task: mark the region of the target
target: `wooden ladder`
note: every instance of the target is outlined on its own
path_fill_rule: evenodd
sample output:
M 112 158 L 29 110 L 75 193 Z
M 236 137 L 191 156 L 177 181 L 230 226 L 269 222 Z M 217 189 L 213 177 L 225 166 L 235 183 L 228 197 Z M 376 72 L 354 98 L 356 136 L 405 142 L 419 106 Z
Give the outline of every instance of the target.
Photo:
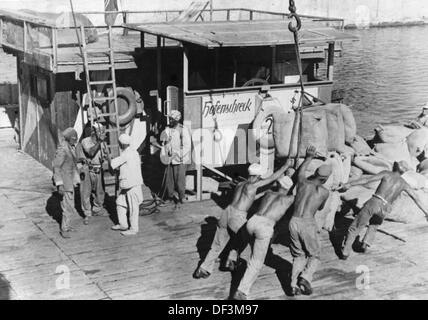
M 120 128 L 118 108 L 117 94 L 116 77 L 115 72 L 114 53 L 112 37 L 112 27 L 108 26 L 108 48 L 104 50 L 88 50 L 85 38 L 85 33 L 84 26 L 80 26 L 82 45 L 82 51 L 85 74 L 89 108 L 91 125 L 93 125 L 96 117 L 97 121 L 101 117 L 108 119 L 113 119 L 113 121 L 107 121 L 107 127 L 106 132 L 109 138 L 106 146 L 108 151 L 108 156 L 118 156 L 120 152 L 119 149 L 118 139 L 121 132 Z M 95 64 L 99 64 L 99 62 L 92 61 L 88 58 L 95 54 L 96 55 L 103 54 L 107 55 L 109 59 L 107 67 L 110 72 L 109 80 L 97 81 L 92 81 L 90 77 L 90 71 L 98 69 L 91 69 L 91 66 Z M 97 91 L 92 89 L 92 86 L 101 85 L 110 86 L 111 90 L 108 96 L 96 96 L 93 94 Z M 106 103 L 106 112 L 98 113 L 95 104 L 96 102 L 101 103 Z M 112 143 L 112 141 L 116 141 L 116 143 Z
M 110 159 L 120 155 L 120 150 L 118 140 L 121 133 L 119 119 L 119 112 L 118 108 L 116 79 L 114 53 L 112 37 L 112 27 L 108 25 L 108 47 L 104 50 L 97 49 L 95 50 L 88 50 L 85 38 L 85 31 L 84 26 L 80 26 L 80 32 L 82 55 L 84 66 L 89 109 L 88 109 L 90 116 L 91 126 L 94 126 L 94 119 L 99 120 L 102 116 L 106 121 L 106 125 L 107 143 L 103 143 L 101 147 L 101 156 L 104 157 L 104 152 L 107 153 L 107 157 Z M 90 59 L 92 55 L 101 55 L 99 54 L 108 56 L 107 68 L 111 72 L 107 79 L 111 80 L 95 81 L 91 80 L 89 71 L 98 70 L 90 67 L 96 64 L 100 65 L 100 61 L 94 61 Z M 115 192 L 117 192 L 118 184 L 118 175 L 108 175 L 109 169 L 108 164 L 104 161 L 103 169 L 105 173 L 104 180 L 106 185 L 115 185 Z M 108 96 L 95 96 L 96 91 L 91 87 L 101 85 L 110 86 L 110 90 Z M 105 112 L 98 112 L 96 102 L 106 105 Z

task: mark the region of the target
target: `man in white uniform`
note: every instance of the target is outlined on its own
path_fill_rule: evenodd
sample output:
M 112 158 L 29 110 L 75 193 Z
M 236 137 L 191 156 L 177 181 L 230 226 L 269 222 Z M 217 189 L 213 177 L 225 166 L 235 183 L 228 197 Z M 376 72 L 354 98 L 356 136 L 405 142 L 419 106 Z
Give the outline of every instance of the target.
M 122 231 L 121 234 L 126 236 L 138 234 L 139 228 L 138 222 L 139 214 L 139 206 L 143 200 L 142 187 L 143 181 L 142 177 L 140 156 L 136 150 L 130 147 L 131 139 L 129 135 L 125 134 L 121 134 L 119 138 L 119 143 L 121 150 L 121 156 L 114 158 L 111 162 L 111 167 L 114 169 L 120 168 L 119 183 L 120 189 L 121 189 L 116 201 L 118 220 L 118 224 L 113 226 L 111 230 Z M 127 211 L 129 210 L 129 218 L 130 226 L 128 227 Z

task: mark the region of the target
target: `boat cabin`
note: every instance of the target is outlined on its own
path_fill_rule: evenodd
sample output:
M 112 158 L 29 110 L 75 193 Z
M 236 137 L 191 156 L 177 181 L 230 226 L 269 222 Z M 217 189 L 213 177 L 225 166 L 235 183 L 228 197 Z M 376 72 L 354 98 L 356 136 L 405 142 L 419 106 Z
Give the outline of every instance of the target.
M 293 35 L 288 29 L 288 14 L 244 9 L 204 9 L 190 22 L 181 11 L 147 12 L 119 12 L 123 19 L 115 19 L 113 44 L 117 86 L 125 92 L 120 97 L 119 113 L 127 118 L 122 129 L 131 135 L 134 146 L 144 152 L 149 152 L 150 148 L 141 148 L 145 141 L 165 125 L 166 113 L 177 108 L 183 115 L 183 124 L 190 130 L 192 137 L 192 158 L 188 173 L 195 176 L 196 199 L 203 199 L 203 175 L 208 171 L 225 176 L 221 168 L 232 165 L 242 165 L 260 161 L 260 150 L 251 147 L 251 126 L 266 97 L 274 98 L 279 107 L 291 110 L 300 96 L 299 74 Z M 21 137 L 21 148 L 49 168 L 62 130 L 72 125 L 82 136 L 88 121 L 86 94 L 86 85 L 77 29 L 70 14 L 55 15 L 30 12 L 12 12 L 0 11 L 0 39 L 3 50 L 17 57 Z M 308 93 L 329 103 L 332 95 L 334 55 L 340 50 L 340 42 L 355 38 L 342 31 L 343 20 L 303 16 L 299 39 L 304 84 Z M 99 22 L 104 13 L 76 13 L 77 26 L 84 26 L 87 49 L 98 50 L 109 48 L 105 25 Z M 89 56 L 92 67 L 90 72 L 92 80 L 108 80 L 108 57 L 102 53 Z M 100 95 L 109 94 L 102 84 L 91 87 Z M 270 136 L 270 122 L 267 118 L 262 129 Z M 269 150 L 270 162 L 274 154 Z M 129 116 L 130 104 L 134 111 Z

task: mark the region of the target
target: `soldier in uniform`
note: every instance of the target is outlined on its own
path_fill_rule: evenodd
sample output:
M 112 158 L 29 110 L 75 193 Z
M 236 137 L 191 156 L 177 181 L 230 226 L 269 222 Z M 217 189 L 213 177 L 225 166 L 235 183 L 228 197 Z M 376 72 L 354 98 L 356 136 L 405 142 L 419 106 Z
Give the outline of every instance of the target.
M 70 220 L 73 214 L 77 214 L 74 201 L 74 189 L 79 182 L 79 176 L 76 163 L 77 163 L 75 148 L 78 139 L 77 132 L 72 128 L 67 128 L 63 133 L 64 140 L 58 147 L 53 162 L 53 181 L 61 198 L 62 219 L 61 224 L 61 228 L 60 235 L 65 238 L 70 238 L 70 232 L 75 230 L 70 226 Z
M 107 211 L 103 208 L 105 195 L 102 164 L 108 155 L 104 141 L 105 137 L 105 129 L 100 123 L 94 123 L 94 125 L 91 129 L 91 134 L 89 137 L 85 138 L 77 145 L 76 149 L 80 170 L 80 191 L 82 207 L 85 217 L 84 223 L 88 224 L 89 216 L 106 215 Z M 91 204 L 91 194 L 93 198 L 93 204 Z

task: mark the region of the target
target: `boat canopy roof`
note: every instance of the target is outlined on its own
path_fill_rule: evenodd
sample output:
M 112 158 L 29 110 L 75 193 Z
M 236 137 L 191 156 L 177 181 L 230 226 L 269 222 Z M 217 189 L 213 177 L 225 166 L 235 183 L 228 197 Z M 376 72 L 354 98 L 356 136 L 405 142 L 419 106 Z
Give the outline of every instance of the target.
M 124 24 L 124 27 L 157 36 L 210 48 L 221 47 L 270 46 L 277 45 L 294 44 L 294 38 L 288 27 L 289 20 L 253 20 L 251 21 L 226 21 L 208 22 L 162 23 Z M 323 27 L 312 23 L 309 25 L 302 25 L 302 29 L 299 32 L 299 41 L 301 44 L 324 43 L 335 41 L 352 40 L 357 40 L 359 38 L 344 31 L 328 27 Z

